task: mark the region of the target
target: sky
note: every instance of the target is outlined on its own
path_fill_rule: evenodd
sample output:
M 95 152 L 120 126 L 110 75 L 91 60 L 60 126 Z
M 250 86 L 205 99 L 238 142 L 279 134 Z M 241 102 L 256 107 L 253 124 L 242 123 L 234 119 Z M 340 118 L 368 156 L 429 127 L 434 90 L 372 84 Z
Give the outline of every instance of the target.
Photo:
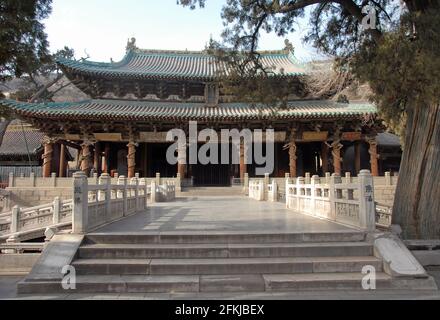
M 89 56 L 91 61 L 98 61 L 109 62 L 111 58 L 115 61 L 120 61 L 125 54 L 125 47 L 129 38 L 135 37 L 138 48 L 147 49 L 180 50 L 203 50 L 210 37 L 219 40 L 223 26 L 220 14 L 225 0 L 208 0 L 204 9 L 189 10 L 191 9 L 177 5 L 177 0 L 53 0 L 53 13 L 45 22 L 51 52 L 66 46 L 73 48 L 77 58 Z M 302 43 L 301 38 L 307 30 L 307 24 L 302 22 L 297 33 L 281 38 L 273 34 L 262 33 L 259 50 L 276 50 L 284 48 L 284 41 L 286 37 L 294 45 L 296 57 L 302 61 L 308 61 L 318 56 L 313 48 Z

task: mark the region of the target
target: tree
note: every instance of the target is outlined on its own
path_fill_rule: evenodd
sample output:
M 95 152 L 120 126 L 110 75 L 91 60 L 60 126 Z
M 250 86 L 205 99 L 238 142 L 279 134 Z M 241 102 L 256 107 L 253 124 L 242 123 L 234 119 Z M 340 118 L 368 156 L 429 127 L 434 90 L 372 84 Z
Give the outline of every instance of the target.
M 259 69 L 257 48 L 260 34 L 263 30 L 283 36 L 295 30 L 296 22 L 308 13 L 311 32 L 304 39 L 323 52 L 335 56 L 338 68 L 348 68 L 358 80 L 368 82 L 373 90 L 374 100 L 378 106 L 380 114 L 390 127 L 403 129 L 405 138 L 404 150 L 394 203 L 393 223 L 401 225 L 405 238 L 440 238 L 440 119 L 440 29 L 438 21 L 440 10 L 440 0 L 272 0 L 227 0 L 222 12 L 225 28 L 222 35 L 224 51 L 228 55 L 241 54 L 247 56 L 239 63 L 251 63 L 255 69 Z M 204 7 L 206 0 L 179 0 L 180 4 L 194 9 L 198 6 Z
M 4 81 L 15 77 L 27 80 L 28 84 L 25 88 L 14 93 L 12 97 L 18 100 L 33 102 L 39 100 L 50 100 L 56 92 L 49 92 L 49 88 L 56 84 L 63 77 L 58 67 L 55 60 L 62 57 L 72 59 L 75 53 L 72 49 L 65 47 L 54 54 L 49 53 L 49 45 L 42 21 L 48 17 L 52 10 L 52 0 L 30 0 L 26 1 L 6 0 L 0 0 L 0 81 Z M 10 115 L 6 109 L 0 107 L 0 117 L 2 121 L 0 129 L 0 145 L 3 138 L 4 133 L 10 121 Z M 0 98 L 5 97 L 1 93 Z M 55 73 L 55 78 L 51 78 Z
M 51 12 L 51 0 L 32 0 L 26 1 L 0 0 L 0 44 L 0 81 L 12 77 L 20 77 L 24 74 L 32 74 L 32 71 L 43 63 L 49 62 L 50 56 L 48 49 L 48 45 L 47 36 L 44 31 L 44 26 L 41 21 L 49 16 Z

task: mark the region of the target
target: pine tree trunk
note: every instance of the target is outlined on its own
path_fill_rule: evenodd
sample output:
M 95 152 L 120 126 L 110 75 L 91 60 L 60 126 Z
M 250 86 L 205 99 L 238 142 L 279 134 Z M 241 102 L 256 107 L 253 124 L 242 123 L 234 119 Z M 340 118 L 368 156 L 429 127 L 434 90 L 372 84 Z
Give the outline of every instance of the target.
M 407 239 L 440 239 L 440 108 L 439 104 L 426 105 L 420 104 L 408 111 L 405 145 L 394 203 L 393 218 L 393 224 L 399 224 L 403 230 L 403 237 Z

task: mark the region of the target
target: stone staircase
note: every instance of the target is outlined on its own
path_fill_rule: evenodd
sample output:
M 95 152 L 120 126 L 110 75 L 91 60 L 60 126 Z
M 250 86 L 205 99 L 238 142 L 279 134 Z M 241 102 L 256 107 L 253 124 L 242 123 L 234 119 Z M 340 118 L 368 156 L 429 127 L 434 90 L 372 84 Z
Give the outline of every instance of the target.
M 348 232 L 286 233 L 219 232 L 167 232 L 154 234 L 142 233 L 119 234 L 113 233 L 98 233 L 86 235 L 77 252 L 72 264 L 76 268 L 77 293 L 136 293 L 217 292 L 248 292 L 310 290 L 362 290 L 362 268 L 367 265 L 376 267 L 377 289 L 387 289 L 414 288 L 414 283 L 407 279 L 401 280 L 396 279 L 383 272 L 383 262 L 373 255 L 373 245 L 366 240 L 366 235 L 361 232 Z M 32 293 L 65 292 L 58 281 L 49 281 L 39 280 L 18 283 L 18 293 Z

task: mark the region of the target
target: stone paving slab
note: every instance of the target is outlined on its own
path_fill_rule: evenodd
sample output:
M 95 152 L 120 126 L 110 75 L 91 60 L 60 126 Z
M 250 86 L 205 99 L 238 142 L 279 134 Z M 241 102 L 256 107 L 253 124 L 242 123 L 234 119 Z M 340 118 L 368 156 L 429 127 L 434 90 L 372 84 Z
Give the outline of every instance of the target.
M 274 203 L 265 201 L 261 202 L 245 197 L 229 196 L 218 196 L 214 197 L 201 197 L 185 198 L 178 198 L 173 202 L 149 204 L 147 212 L 135 215 L 101 228 L 96 232 L 154 232 L 193 231 L 210 232 L 233 231 L 250 231 L 257 232 L 266 231 L 289 232 L 334 232 L 353 231 L 354 229 L 328 221 L 297 213 L 291 210 L 286 209 L 284 204 L 278 202 Z

